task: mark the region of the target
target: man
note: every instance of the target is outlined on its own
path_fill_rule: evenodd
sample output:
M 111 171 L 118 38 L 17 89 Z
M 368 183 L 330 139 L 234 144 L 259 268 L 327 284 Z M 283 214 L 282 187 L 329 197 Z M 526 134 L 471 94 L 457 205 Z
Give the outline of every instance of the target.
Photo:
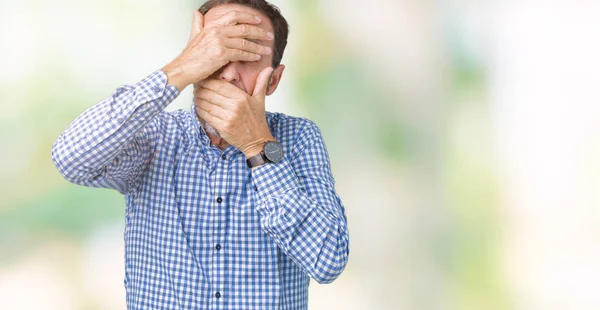
M 167 65 L 135 85 L 118 88 L 112 96 L 88 109 L 69 125 L 53 145 L 52 159 L 65 179 L 81 185 L 116 189 L 126 197 L 125 256 L 125 284 L 128 309 L 307 309 L 309 276 L 320 283 L 329 283 L 338 277 L 345 267 L 348 259 L 348 233 L 344 208 L 335 191 L 327 152 L 317 125 L 307 120 L 265 111 L 265 97 L 276 90 L 285 67 L 280 63 L 287 40 L 288 26 L 277 8 L 263 0 L 210 0 L 195 13 L 190 41 L 180 55 Z M 194 86 L 194 103 L 189 111 L 164 112 L 164 108 L 188 85 Z

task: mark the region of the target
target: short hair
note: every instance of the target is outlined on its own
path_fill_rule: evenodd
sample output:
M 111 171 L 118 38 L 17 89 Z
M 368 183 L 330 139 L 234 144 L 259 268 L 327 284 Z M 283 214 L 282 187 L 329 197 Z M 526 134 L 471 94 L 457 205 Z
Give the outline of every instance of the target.
M 246 6 L 257 10 L 266 15 L 270 20 L 274 29 L 274 49 L 272 63 L 272 67 L 277 67 L 281 62 L 286 45 L 289 32 L 289 26 L 285 18 L 281 14 L 280 10 L 274 5 L 264 0 L 208 0 L 197 10 L 204 15 L 211 9 L 219 5 L 226 4 L 237 4 Z

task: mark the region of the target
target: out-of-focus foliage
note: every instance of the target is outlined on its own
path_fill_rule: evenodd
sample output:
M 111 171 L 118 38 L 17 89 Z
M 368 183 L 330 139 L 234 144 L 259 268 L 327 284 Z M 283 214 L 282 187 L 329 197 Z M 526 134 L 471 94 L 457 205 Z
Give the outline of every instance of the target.
M 332 286 L 311 285 L 311 309 L 596 309 L 600 302 L 590 289 L 596 281 L 586 279 L 587 274 L 600 274 L 600 253 L 589 246 L 599 237 L 596 189 L 599 181 L 600 129 L 592 116 L 598 111 L 592 86 L 597 85 L 597 46 L 583 39 L 595 26 L 597 7 L 574 4 L 538 11 L 537 6 L 493 5 L 475 1 L 408 1 L 274 0 L 291 24 L 291 35 L 283 63 L 287 66 L 281 86 L 268 100 L 267 108 L 313 119 L 322 130 L 332 161 L 338 191 L 346 207 L 351 237 L 351 259 L 346 271 Z M 192 10 L 201 4 L 196 1 L 106 1 L 95 3 L 66 0 L 50 1 L 0 1 L 0 178 L 0 309 L 124 309 L 122 242 L 124 198 L 116 192 L 75 186 L 62 179 L 51 162 L 50 149 L 54 140 L 80 112 L 111 94 L 118 85 L 135 83 L 174 58 L 186 43 Z M 167 109 L 188 108 L 192 101 L 189 88 Z M 566 46 L 578 47 L 580 58 L 562 57 Z M 564 18 L 572 22 L 559 27 L 554 21 Z M 575 109 L 562 108 L 567 100 Z

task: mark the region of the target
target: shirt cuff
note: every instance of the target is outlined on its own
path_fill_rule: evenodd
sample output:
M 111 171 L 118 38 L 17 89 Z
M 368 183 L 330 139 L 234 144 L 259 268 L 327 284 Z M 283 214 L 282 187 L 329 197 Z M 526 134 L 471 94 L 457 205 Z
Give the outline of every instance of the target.
M 257 203 L 257 211 L 265 207 L 265 203 L 267 200 L 274 199 L 299 187 L 299 183 L 291 165 L 287 160 L 287 156 L 278 163 L 267 163 L 252 170 L 252 181 L 254 188 L 254 193 Z
M 160 68 L 138 83 L 134 86 L 135 92 L 135 103 L 142 104 L 153 102 L 157 108 L 162 110 L 172 102 L 181 92 L 174 85 L 167 85 L 167 76 Z

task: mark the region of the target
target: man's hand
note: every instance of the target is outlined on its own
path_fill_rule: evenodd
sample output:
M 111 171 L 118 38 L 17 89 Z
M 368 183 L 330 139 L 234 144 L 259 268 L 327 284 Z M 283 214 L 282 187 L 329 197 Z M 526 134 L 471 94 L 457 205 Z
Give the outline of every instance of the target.
M 230 83 L 224 81 L 211 79 L 203 82 L 201 86 L 196 88 L 194 92 L 194 101 L 198 115 L 207 122 L 218 130 L 223 139 L 243 152 L 248 158 L 261 152 L 265 142 L 275 140 L 271 134 L 266 122 L 265 105 L 265 99 L 270 77 L 273 71 L 270 66 L 260 71 L 252 96 Z
M 187 86 L 205 79 L 228 63 L 236 61 L 258 61 L 262 55 L 269 55 L 272 51 L 270 47 L 254 43 L 248 40 L 273 40 L 274 36 L 255 25 L 261 22 L 259 17 L 245 12 L 232 11 L 220 17 L 208 25 L 204 25 L 204 16 L 199 12 L 194 10 L 194 18 L 190 38 L 186 47 L 179 56 L 163 68 L 168 78 L 168 84 L 176 86 L 181 91 Z

